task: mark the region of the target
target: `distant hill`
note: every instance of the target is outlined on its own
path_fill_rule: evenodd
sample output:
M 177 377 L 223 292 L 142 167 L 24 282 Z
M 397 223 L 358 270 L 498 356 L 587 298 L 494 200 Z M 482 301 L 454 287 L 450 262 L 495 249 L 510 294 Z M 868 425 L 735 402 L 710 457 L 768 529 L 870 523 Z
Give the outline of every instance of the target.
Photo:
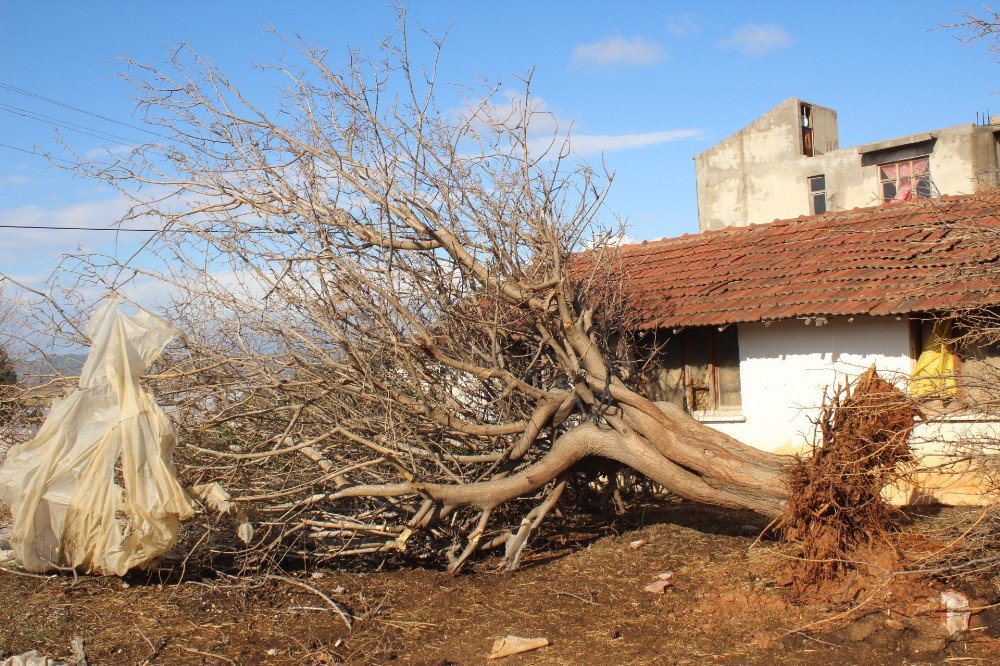
M 60 354 L 52 356 L 47 361 L 35 360 L 26 362 L 20 361 L 15 362 L 15 370 L 19 378 L 25 379 L 34 376 L 55 374 L 70 375 L 79 375 L 87 358 L 87 353 L 78 353 L 76 354 Z

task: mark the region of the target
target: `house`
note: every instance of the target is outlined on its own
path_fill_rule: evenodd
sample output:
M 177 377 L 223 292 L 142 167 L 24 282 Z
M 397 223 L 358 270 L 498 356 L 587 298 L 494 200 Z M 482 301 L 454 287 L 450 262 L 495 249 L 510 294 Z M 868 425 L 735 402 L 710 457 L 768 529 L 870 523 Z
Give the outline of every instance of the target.
M 791 97 L 743 129 L 695 157 L 700 230 L 712 230 L 897 201 L 977 192 L 998 185 L 1000 117 L 989 118 L 988 123 L 960 125 L 848 148 L 840 148 L 837 114 L 834 110 Z
M 961 309 L 1000 307 L 1000 243 L 981 241 L 983 231 L 1000 235 L 1000 192 L 992 191 L 826 213 L 623 246 L 617 256 L 630 309 L 634 311 L 648 361 L 642 377 L 648 397 L 674 402 L 710 426 L 760 449 L 784 452 L 802 451 L 810 440 L 825 388 L 855 376 L 873 364 L 883 376 L 912 391 L 914 367 L 939 344 L 930 317 Z M 944 443 L 976 432 L 1000 437 L 1000 425 L 977 413 L 960 374 L 1000 366 L 1000 346 L 964 351 L 954 366 L 960 368 L 959 379 L 944 387 L 946 401 L 967 401 L 969 409 L 930 420 L 917 428 L 913 440 L 930 456 Z M 964 480 L 928 479 L 919 492 L 957 503 L 970 489 Z M 928 414 L 937 412 L 928 401 Z

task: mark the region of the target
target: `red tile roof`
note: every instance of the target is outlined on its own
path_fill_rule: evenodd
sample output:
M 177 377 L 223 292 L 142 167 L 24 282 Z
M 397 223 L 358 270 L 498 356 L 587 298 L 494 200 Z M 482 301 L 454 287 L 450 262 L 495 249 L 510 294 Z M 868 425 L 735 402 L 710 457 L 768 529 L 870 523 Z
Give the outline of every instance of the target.
M 802 317 L 838 315 L 886 315 L 1000 305 L 1000 192 L 990 192 L 864 208 L 641 243 L 620 248 L 626 295 L 642 327 L 713 325 Z M 981 229 L 991 230 L 984 241 Z

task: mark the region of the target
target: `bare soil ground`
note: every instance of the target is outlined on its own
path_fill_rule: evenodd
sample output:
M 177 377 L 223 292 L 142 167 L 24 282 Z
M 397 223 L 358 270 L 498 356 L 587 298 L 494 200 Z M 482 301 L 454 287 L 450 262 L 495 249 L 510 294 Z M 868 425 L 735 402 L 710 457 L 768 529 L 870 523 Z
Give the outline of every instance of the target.
M 497 662 L 513 664 L 658 664 L 695 663 L 885 664 L 956 663 L 983 664 L 1000 662 L 1000 621 L 993 608 L 979 613 L 979 627 L 953 640 L 941 628 L 937 598 L 941 587 L 894 581 L 839 603 L 811 604 L 795 599 L 778 583 L 788 558 L 787 548 L 765 540 L 752 547 L 761 526 L 755 517 L 681 502 L 634 508 L 622 517 L 595 516 L 571 523 L 556 518 L 522 570 L 509 574 L 494 574 L 489 561 L 480 562 L 470 573 L 456 577 L 430 570 L 399 568 L 369 573 L 353 573 L 331 569 L 290 573 L 347 606 L 358 618 L 351 633 L 316 594 L 278 580 L 240 581 L 202 575 L 181 583 L 163 582 L 157 574 L 138 574 L 126 580 L 92 577 L 36 577 L 0 572 L 0 655 L 7 656 L 34 649 L 52 657 L 69 656 L 71 638 L 81 635 L 91 664 L 483 664 L 494 640 L 508 634 L 549 639 L 550 646 Z M 997 603 L 996 581 L 967 590 L 977 604 Z M 662 596 L 643 591 L 643 587 L 668 570 L 674 583 Z M 648 543 L 632 551 L 627 544 L 641 538 Z

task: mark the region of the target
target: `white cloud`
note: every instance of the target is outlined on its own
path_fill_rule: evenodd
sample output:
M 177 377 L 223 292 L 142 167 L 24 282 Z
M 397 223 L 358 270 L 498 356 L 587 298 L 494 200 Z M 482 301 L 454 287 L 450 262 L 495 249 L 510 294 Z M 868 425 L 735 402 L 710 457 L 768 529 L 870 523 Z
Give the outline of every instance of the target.
M 9 176 L 0 176 L 0 185 L 31 185 L 39 182 L 37 179 L 20 175 L 11 175 Z
M 668 18 L 666 26 L 668 32 L 677 37 L 681 37 L 702 32 L 702 29 L 695 15 L 688 13 L 683 13 Z
M 526 108 L 523 92 L 513 89 L 504 89 L 487 101 L 479 100 L 467 100 L 464 107 L 453 112 L 464 120 L 472 120 L 478 131 L 488 135 L 490 126 L 500 122 L 510 122 L 516 124 L 527 116 L 529 120 L 529 135 L 550 135 L 569 126 L 570 122 L 558 116 L 542 97 L 532 95 Z
M 568 139 L 570 150 L 574 153 L 582 155 L 606 153 L 628 149 L 639 148 L 674 141 L 695 138 L 701 135 L 701 130 L 693 129 L 677 129 L 638 133 L 601 135 L 603 134 L 571 134 Z M 531 148 L 539 152 L 548 147 L 552 140 L 551 136 L 533 138 Z
M 728 38 L 719 42 L 720 48 L 731 49 L 747 56 L 761 56 L 776 50 L 787 48 L 791 45 L 791 37 L 781 24 L 748 24 L 736 26 Z
M 72 227 L 109 227 L 126 213 L 129 207 L 129 201 L 124 195 L 108 199 L 89 201 L 51 209 L 36 205 L 19 206 L 0 210 L 0 225 Z M 50 257 L 62 252 L 73 251 L 79 245 L 85 245 L 91 249 L 114 244 L 116 235 L 112 232 L 92 232 L 69 229 L 37 229 L 1 228 L 0 261 L 13 262 Z
M 133 152 L 136 148 L 136 146 L 125 144 L 113 146 L 103 146 L 91 149 L 85 152 L 85 157 L 89 159 L 122 157 L 126 156 Z
M 525 99 L 514 90 L 504 90 L 497 96 L 497 100 L 490 104 L 480 105 L 469 103 L 459 114 L 467 118 L 472 118 L 482 130 L 488 127 L 489 122 L 510 118 L 516 120 L 527 114 L 530 118 L 528 125 L 528 148 L 533 154 L 540 155 L 544 153 L 558 154 L 567 141 L 570 152 L 580 155 L 591 155 L 660 144 L 673 141 L 695 138 L 701 135 L 703 131 L 696 129 L 679 129 L 661 130 L 642 133 L 600 134 L 577 133 L 572 131 L 574 123 L 551 109 L 543 98 L 535 97 L 530 98 L 530 107 L 524 108 Z
M 667 55 L 666 49 L 660 45 L 646 40 L 640 37 L 628 38 L 620 36 L 613 36 L 598 41 L 576 47 L 572 53 L 572 60 L 578 64 L 605 66 L 618 64 L 629 65 L 647 65 L 656 64 L 663 61 Z
M 584 247 L 591 249 L 598 247 L 618 247 L 637 243 L 636 239 L 629 235 L 625 229 L 617 229 L 619 230 L 593 234 L 592 237 L 584 242 Z

